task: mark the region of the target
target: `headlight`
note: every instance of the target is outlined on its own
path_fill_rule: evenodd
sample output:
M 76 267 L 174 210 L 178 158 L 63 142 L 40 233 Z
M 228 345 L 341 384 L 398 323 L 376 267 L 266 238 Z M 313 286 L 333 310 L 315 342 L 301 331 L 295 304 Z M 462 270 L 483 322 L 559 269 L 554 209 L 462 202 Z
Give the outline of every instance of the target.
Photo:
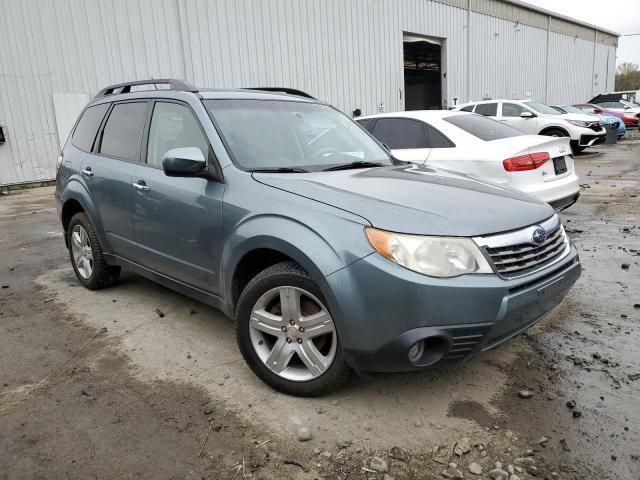
M 410 235 L 394 233 L 367 227 L 366 234 L 370 243 L 375 250 L 388 259 L 406 268 L 422 274 L 434 277 L 452 277 L 472 273 L 493 273 L 493 271 L 477 245 L 469 238 L 429 236 Z
M 574 120 L 566 120 L 573 125 L 581 127 L 587 127 L 590 123 L 590 122 Z

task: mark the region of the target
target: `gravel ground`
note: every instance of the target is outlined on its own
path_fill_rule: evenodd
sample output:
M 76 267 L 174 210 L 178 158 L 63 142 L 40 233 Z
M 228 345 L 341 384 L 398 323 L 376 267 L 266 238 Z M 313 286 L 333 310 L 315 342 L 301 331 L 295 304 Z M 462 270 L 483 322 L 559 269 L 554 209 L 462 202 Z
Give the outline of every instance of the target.
M 356 479 L 508 478 L 516 478 L 640 479 L 640 246 L 640 135 L 634 132 L 616 146 L 601 146 L 576 158 L 583 190 L 580 202 L 561 214 L 567 230 L 581 252 L 584 274 L 558 309 L 526 334 L 467 363 L 413 374 L 375 375 L 355 379 L 347 388 L 321 399 L 298 399 L 273 393 L 253 376 L 237 352 L 231 322 L 214 310 L 133 275 L 126 275 L 114 288 L 91 293 L 78 285 L 69 263 L 49 186 L 0 197 L 0 450 L 0 479 L 132 478 L 165 479 L 299 478 Z M 307 436 L 309 428 L 311 439 L 300 443 L 298 435 Z

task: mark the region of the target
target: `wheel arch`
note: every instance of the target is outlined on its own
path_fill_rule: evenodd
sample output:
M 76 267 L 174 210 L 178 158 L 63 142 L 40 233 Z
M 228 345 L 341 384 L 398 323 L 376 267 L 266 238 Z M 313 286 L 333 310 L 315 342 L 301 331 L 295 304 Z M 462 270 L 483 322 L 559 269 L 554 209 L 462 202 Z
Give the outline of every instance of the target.
M 84 212 L 89 218 L 102 244 L 107 245 L 102 227 L 96 207 L 84 185 L 77 181 L 69 183 L 63 194 L 60 202 L 61 206 L 60 217 L 64 232 L 65 242 L 68 243 L 67 235 L 68 227 L 72 217 L 77 213 Z
M 293 261 L 304 268 L 323 293 L 327 298 L 327 284 L 321 267 L 300 247 L 292 242 L 274 236 L 260 235 L 246 240 L 242 245 L 234 247 L 233 255 L 226 263 L 224 287 L 224 297 L 231 313 L 235 312 L 236 305 L 242 291 L 255 275 L 269 267 L 283 261 Z
M 545 135 L 549 132 L 554 130 L 558 130 L 563 132 L 567 137 L 571 138 L 571 134 L 570 133 L 565 127 L 558 125 L 550 125 L 552 126 L 547 126 L 541 130 L 538 134 L 541 135 Z

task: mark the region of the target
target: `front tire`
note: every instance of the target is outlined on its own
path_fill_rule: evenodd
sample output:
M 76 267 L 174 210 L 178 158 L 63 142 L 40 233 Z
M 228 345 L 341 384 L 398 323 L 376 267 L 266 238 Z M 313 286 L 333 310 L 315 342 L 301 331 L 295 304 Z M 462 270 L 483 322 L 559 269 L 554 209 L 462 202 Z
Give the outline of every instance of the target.
M 553 128 L 548 130 L 540 134 L 542 135 L 556 137 L 565 137 L 569 136 L 566 132 L 560 129 L 557 129 Z
M 343 385 L 350 375 L 350 369 L 346 364 L 335 324 L 320 290 L 305 270 L 293 262 L 282 262 L 266 269 L 255 277 L 242 292 L 236 308 L 236 334 L 239 347 L 244 359 L 259 378 L 276 390 L 287 394 L 308 397 L 323 395 Z
M 108 265 L 104 257 L 102 248 L 92 223 L 83 211 L 74 215 L 69 223 L 67 243 L 71 261 L 76 276 L 82 285 L 91 290 L 101 289 L 110 286 L 116 282 L 120 273 L 120 267 Z

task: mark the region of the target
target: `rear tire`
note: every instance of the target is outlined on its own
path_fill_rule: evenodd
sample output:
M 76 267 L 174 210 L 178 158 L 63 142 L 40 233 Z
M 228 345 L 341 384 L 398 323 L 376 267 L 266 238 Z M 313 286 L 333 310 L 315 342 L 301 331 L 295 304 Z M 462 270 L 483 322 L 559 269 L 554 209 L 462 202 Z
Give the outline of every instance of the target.
M 120 267 L 108 265 L 104 257 L 102 248 L 92 223 L 83 211 L 74 215 L 70 221 L 67 233 L 67 241 L 70 258 L 76 276 L 82 285 L 91 290 L 106 288 L 114 284 L 118 279 L 120 272 Z
M 323 395 L 343 385 L 349 378 L 351 371 L 345 361 L 335 324 L 320 290 L 305 270 L 292 261 L 285 261 L 272 266 L 261 272 L 248 284 L 241 294 L 236 307 L 236 337 L 241 352 L 248 365 L 259 378 L 274 389 L 289 395 L 308 397 Z

